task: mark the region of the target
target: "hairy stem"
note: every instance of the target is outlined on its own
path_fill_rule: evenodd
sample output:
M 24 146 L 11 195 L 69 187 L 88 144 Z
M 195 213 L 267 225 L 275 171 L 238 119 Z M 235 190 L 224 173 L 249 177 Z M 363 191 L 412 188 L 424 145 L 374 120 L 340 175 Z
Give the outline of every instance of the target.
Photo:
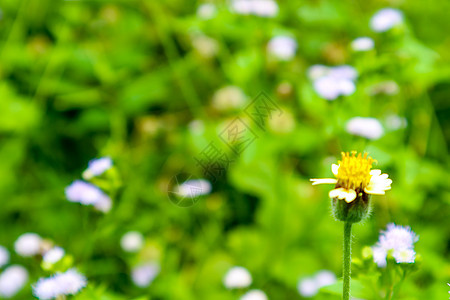
M 350 291 L 351 269 L 351 233 L 352 223 L 348 222 L 344 222 L 344 249 L 343 272 L 343 299 L 345 300 L 349 300 L 350 298 Z

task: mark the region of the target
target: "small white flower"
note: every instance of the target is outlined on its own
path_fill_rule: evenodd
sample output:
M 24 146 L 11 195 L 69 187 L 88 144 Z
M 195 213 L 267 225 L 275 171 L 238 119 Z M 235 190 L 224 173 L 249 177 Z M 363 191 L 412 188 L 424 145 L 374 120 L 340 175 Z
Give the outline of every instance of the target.
M 245 288 L 249 286 L 252 282 L 252 277 L 250 273 L 246 268 L 238 266 L 235 266 L 230 269 L 226 274 L 223 281 L 225 286 L 229 289 L 238 288 Z
M 21 256 L 27 257 L 36 255 L 40 253 L 42 242 L 42 238 L 38 235 L 34 233 L 25 233 L 20 236 L 16 241 L 14 245 L 15 252 Z
M 91 160 L 88 164 L 88 168 L 83 172 L 82 177 L 87 180 L 91 179 L 92 177 L 101 175 L 102 174 L 106 171 L 110 169 L 113 165 L 112 159 L 109 157 L 104 157 L 100 158 Z
M 196 51 L 198 53 L 203 57 L 208 59 L 214 57 L 219 52 L 220 46 L 216 39 L 200 34 L 201 35 L 197 34 L 192 36 L 192 45 L 193 47 Z
M 217 13 L 217 7 L 212 3 L 203 3 L 205 4 L 201 4 L 197 9 L 197 16 L 201 19 L 208 20 L 206 19 L 211 19 L 215 17 Z
M 392 254 L 395 259 L 397 263 L 414 263 L 415 261 L 415 256 L 416 254 L 414 250 L 410 249 L 405 249 L 401 250 L 394 250 L 393 254 Z
M 73 295 L 77 293 L 87 285 L 87 281 L 84 275 L 81 274 L 74 269 L 70 269 L 64 273 L 58 273 L 50 277 L 44 278 L 40 278 L 37 283 L 33 287 L 33 293 L 37 298 L 45 300 L 48 299 L 52 299 L 62 295 Z
M 276 36 L 269 41 L 267 48 L 268 48 L 268 52 L 275 56 L 277 58 L 281 60 L 288 60 L 292 59 L 295 55 L 297 48 L 297 42 L 292 37 L 286 36 Z
M 355 51 L 368 51 L 373 49 L 374 47 L 374 40 L 368 37 L 360 37 L 352 41 L 351 46 L 351 48 Z
M 319 288 L 333 284 L 337 281 L 336 276 L 333 272 L 326 270 L 322 270 L 317 273 L 316 273 L 315 277 L 314 277 L 316 281 Z
M 321 270 L 311 277 L 307 277 L 300 280 L 298 284 L 297 288 L 300 294 L 304 297 L 311 297 L 317 294 L 320 288 L 336 283 L 337 280 L 335 275 L 333 272 L 326 270 Z
M 244 294 L 240 299 L 241 300 L 268 300 L 268 298 L 266 294 L 262 291 L 257 289 L 253 289 Z
M 307 277 L 299 281 L 297 288 L 301 296 L 306 297 L 311 297 L 317 294 L 319 288 L 314 278 Z
M 408 225 L 405 227 L 391 223 L 387 225 L 387 230 L 383 232 L 380 236 L 379 241 L 379 245 L 384 248 L 387 249 L 401 250 L 406 249 L 411 249 L 414 247 L 414 243 L 418 241 L 418 238 Z
M 5 247 L 1 246 L 0 247 L 0 267 L 2 267 L 8 263 L 9 261 L 10 256 L 9 252 Z
M 132 280 L 136 286 L 143 288 L 149 286 L 157 275 L 158 275 L 160 271 L 160 267 L 158 263 L 150 262 L 152 263 L 148 263 L 141 265 L 140 265 L 132 269 L 131 276 Z
M 204 179 L 191 179 L 193 180 L 188 180 L 177 186 L 177 194 L 182 197 L 193 198 L 195 198 L 199 196 L 206 195 L 210 193 L 212 189 L 211 183 L 208 181 Z
M 53 248 L 49 250 L 44 254 L 43 259 L 44 262 L 47 263 L 53 264 L 59 261 L 64 257 L 65 253 L 64 249 L 60 247 L 53 247 Z
M 101 197 L 100 197 L 96 203 L 95 202 L 94 207 L 95 209 L 104 213 L 107 213 L 111 210 L 112 206 L 112 199 L 105 195 Z
M 251 15 L 249 14 L 256 15 L 262 17 L 273 17 L 277 15 L 279 10 L 278 6 L 276 2 L 272 0 L 231 0 L 231 6 L 233 11 L 239 14 L 246 15 Z
M 6 298 L 11 298 L 20 291 L 28 280 L 28 271 L 23 267 L 19 265 L 12 265 L 5 269 L 0 275 L 0 296 Z
M 400 10 L 391 8 L 385 8 L 380 10 L 374 14 L 370 21 L 370 26 L 374 32 L 384 32 L 403 22 L 403 14 Z
M 318 79 L 314 82 L 314 88 L 317 93 L 323 98 L 327 100 L 334 100 L 341 95 L 350 95 L 354 93 L 355 89 L 355 85 L 352 80 L 344 79 L 337 79 L 331 76 L 325 76 Z
M 130 231 L 123 235 L 120 242 L 122 249 L 127 252 L 135 252 L 139 251 L 142 247 L 144 242 L 144 238 L 142 234 L 140 232 L 136 231 Z
M 380 122 L 376 118 L 354 117 L 347 122 L 346 127 L 347 132 L 351 134 L 364 137 L 371 140 L 375 140 L 380 138 L 384 135 L 384 130 Z
M 109 198 L 105 193 L 96 186 L 92 184 L 79 180 L 75 180 L 72 184 L 65 188 L 65 192 L 67 199 L 72 202 L 78 202 L 84 205 L 94 205 L 100 202 L 101 203 L 107 201 L 106 198 Z
M 386 259 L 387 253 L 386 249 L 385 249 L 382 247 L 378 246 L 374 246 L 373 248 L 372 246 L 373 256 L 374 262 L 376 263 L 378 267 L 382 267 L 382 268 L 386 267 L 387 263 Z

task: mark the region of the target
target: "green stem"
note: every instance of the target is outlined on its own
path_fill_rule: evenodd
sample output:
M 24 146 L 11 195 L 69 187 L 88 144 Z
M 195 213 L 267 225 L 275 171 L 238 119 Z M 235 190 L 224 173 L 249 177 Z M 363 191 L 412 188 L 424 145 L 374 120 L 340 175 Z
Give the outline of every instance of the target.
M 351 269 L 351 233 L 352 223 L 350 222 L 345 222 L 344 225 L 344 250 L 343 273 L 343 299 L 345 300 L 349 300 L 350 298 L 350 291 Z

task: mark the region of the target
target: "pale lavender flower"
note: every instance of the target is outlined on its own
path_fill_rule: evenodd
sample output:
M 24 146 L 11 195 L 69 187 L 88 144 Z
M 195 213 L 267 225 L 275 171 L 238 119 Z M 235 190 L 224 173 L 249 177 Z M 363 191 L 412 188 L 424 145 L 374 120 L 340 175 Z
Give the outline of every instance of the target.
M 50 277 L 44 278 L 40 278 L 37 283 L 33 287 L 33 293 L 37 298 L 42 299 L 53 299 L 63 295 L 73 295 L 77 293 L 87 285 L 87 281 L 84 275 L 80 274 L 79 272 L 74 269 L 70 269 L 63 273 L 58 273 Z
M 391 8 L 385 8 L 380 10 L 374 14 L 370 21 L 370 26 L 374 32 L 383 32 L 387 31 L 397 25 L 401 24 L 403 21 L 403 14 L 400 10 Z
M 380 236 L 379 241 L 379 245 L 386 249 L 402 250 L 405 249 L 413 249 L 414 243 L 418 241 L 418 236 L 413 232 L 409 226 L 405 227 L 391 223 L 387 225 L 387 230 L 383 232 Z
M 65 253 L 64 249 L 60 247 L 56 246 L 47 251 L 43 256 L 43 262 L 53 264 L 59 261 L 64 257 Z
M 235 266 L 230 269 L 226 274 L 223 280 L 224 285 L 229 289 L 240 288 L 245 288 L 249 286 L 252 282 L 252 277 L 250 273 L 246 268 L 238 266 Z
M 351 119 L 346 123 L 346 129 L 348 133 L 355 135 L 364 137 L 371 140 L 375 140 L 380 138 L 384 135 L 384 130 L 379 120 L 375 118 L 355 117 Z
M 279 10 L 278 5 L 275 1 L 271 0 L 231 0 L 231 6 L 233 11 L 239 14 L 246 15 L 254 15 L 262 17 L 273 17 L 277 15 Z
M 318 95 L 327 100 L 333 100 L 342 95 L 348 96 L 354 93 L 356 89 L 355 83 L 354 82 L 358 75 L 357 71 L 353 67 L 346 65 L 332 67 L 328 67 L 320 65 L 313 65 L 308 71 L 308 75 L 313 81 L 313 87 Z
M 26 233 L 19 236 L 19 237 L 15 242 L 14 246 L 15 252 L 21 256 L 26 257 L 33 256 L 39 254 L 41 250 L 42 240 L 40 236 L 35 233 Z
M 368 51 L 373 49 L 374 47 L 374 40 L 368 37 L 359 37 L 352 41 L 351 46 L 351 48 L 355 51 Z
M 88 168 L 83 172 L 82 177 L 87 180 L 91 179 L 93 177 L 98 176 L 102 174 L 111 168 L 113 165 L 112 159 L 109 157 L 101 157 L 103 158 L 94 159 L 88 162 Z
M 121 237 L 120 244 L 123 250 L 127 252 L 135 252 L 139 251 L 142 247 L 144 242 L 144 239 L 143 234 L 137 231 L 130 231 L 125 234 Z
M 9 261 L 10 256 L 9 252 L 5 247 L 1 246 L 0 247 L 0 267 L 2 267 L 8 263 Z
M 408 127 L 407 126 L 407 122 L 406 118 L 393 114 L 386 116 L 385 121 L 386 127 L 391 130 L 396 130 L 400 129 Z
M 268 298 L 266 294 L 262 291 L 257 289 L 252 289 L 243 295 L 240 299 L 241 300 L 268 300 Z
M 206 195 L 210 193 L 212 189 L 212 185 L 211 184 L 208 180 L 202 179 L 190 179 L 192 180 L 188 180 L 177 186 L 177 194 L 182 197 L 193 198 L 200 197 L 198 196 Z
M 136 286 L 143 288 L 149 286 L 157 275 L 158 275 L 160 271 L 160 265 L 154 262 L 150 262 L 136 267 L 132 269 L 131 276 L 132 280 Z
M 288 60 L 292 59 L 295 55 L 297 48 L 297 44 L 296 40 L 291 37 L 287 36 L 276 36 L 269 41 L 268 46 L 267 45 L 268 52 L 280 60 Z
M 385 267 L 387 264 L 386 258 L 387 256 L 387 250 L 382 247 L 378 246 L 374 246 L 373 248 L 372 246 L 373 256 L 374 262 L 376 263 L 378 267 Z
M 321 270 L 311 277 L 307 277 L 302 279 L 298 282 L 297 288 L 299 293 L 304 297 L 312 297 L 317 294 L 319 290 L 323 287 L 334 284 L 337 280 L 335 275 L 333 272 L 326 270 Z
M 12 265 L 5 269 L 0 275 L 0 296 L 4 298 L 10 298 L 17 294 L 23 287 L 28 280 L 28 271 L 23 267 L 19 265 Z
M 379 239 L 376 245 L 372 248 L 373 252 L 374 262 L 380 267 L 386 267 L 386 258 L 388 251 L 393 250 L 392 254 L 397 263 L 414 263 L 415 259 L 414 243 L 418 241 L 418 236 L 413 232 L 409 226 L 405 227 L 391 223 L 387 225 L 387 230 L 381 232 Z
M 105 201 L 105 198 L 110 198 L 99 189 L 99 188 L 92 184 L 79 180 L 75 180 L 72 184 L 65 188 L 65 192 L 67 199 L 72 202 L 78 202 L 84 205 L 94 205 L 101 201 Z

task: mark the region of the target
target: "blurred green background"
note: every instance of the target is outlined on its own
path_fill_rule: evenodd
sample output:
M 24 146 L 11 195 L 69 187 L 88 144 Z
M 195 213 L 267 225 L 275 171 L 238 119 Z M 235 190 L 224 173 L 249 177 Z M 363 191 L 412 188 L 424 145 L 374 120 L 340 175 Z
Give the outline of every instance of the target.
M 296 288 L 299 279 L 326 268 L 341 277 L 342 225 L 331 217 L 327 186 L 311 187 L 309 178 L 332 177 L 330 165 L 339 159 L 341 151 L 366 151 L 379 162 L 377 166 L 393 178 L 392 191 L 375 198 L 372 217 L 354 229 L 354 257 L 360 257 L 362 247 L 376 243 L 379 232 L 390 222 L 410 226 L 420 237 L 415 249 L 422 257 L 421 268 L 406 280 L 398 299 L 447 299 L 450 279 L 450 202 L 448 163 L 450 72 L 449 2 L 397 1 L 278 1 L 278 12 L 272 17 L 239 14 L 225 1 L 212 2 L 215 9 L 199 9 L 204 2 L 175 0 L 155 1 L 99 1 L 1 0 L 0 5 L 0 175 L 1 221 L 0 243 L 12 251 L 15 239 L 24 232 L 35 232 L 54 241 L 74 257 L 74 265 L 88 277 L 89 285 L 78 299 L 238 299 L 238 294 L 225 288 L 221 280 L 230 266 L 245 266 L 253 276 L 252 288 L 262 289 L 270 299 L 302 299 Z M 212 192 L 187 209 L 170 203 L 166 189 L 172 177 L 183 172 L 205 177 L 195 158 L 212 142 L 225 153 L 232 154 L 218 135 L 239 116 L 258 136 L 216 180 L 212 180 Z M 113 200 L 113 209 L 107 215 L 65 200 L 64 188 L 79 176 L 91 158 L 111 155 L 124 183 Z M 129 230 L 139 230 L 160 259 L 161 271 L 149 288 L 135 288 L 128 274 L 138 258 L 120 250 L 120 237 Z M 353 66 L 358 72 L 355 93 L 329 102 L 315 92 L 307 69 L 316 64 Z M 262 91 L 283 111 L 259 128 L 244 111 Z M 348 133 L 346 124 L 353 117 L 376 117 L 385 130 L 379 139 L 368 139 Z M 369 25 L 371 16 L 384 7 L 399 8 L 404 14 L 403 24 L 385 32 L 374 32 Z M 281 35 L 293 37 L 297 44 L 294 57 L 280 60 L 266 48 L 271 38 Z M 12 254 L 11 262 L 25 265 L 30 272 L 30 283 L 16 299 L 31 299 L 30 284 L 49 274 L 40 269 L 38 262 Z M 350 43 L 361 35 L 373 38 L 376 47 L 370 51 L 352 51 Z M 392 93 L 382 91 L 384 82 L 395 82 L 399 90 Z M 336 299 L 331 294 L 319 293 L 314 299 Z

